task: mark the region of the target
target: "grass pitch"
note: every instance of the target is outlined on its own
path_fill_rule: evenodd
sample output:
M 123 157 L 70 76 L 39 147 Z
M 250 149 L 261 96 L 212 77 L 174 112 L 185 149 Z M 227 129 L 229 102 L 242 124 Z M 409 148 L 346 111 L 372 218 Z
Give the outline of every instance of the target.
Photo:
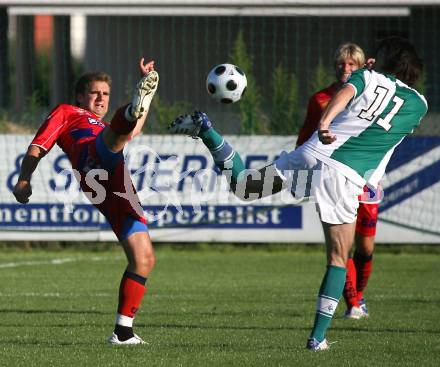
M 323 250 L 261 249 L 217 247 L 200 249 L 185 249 L 159 248 L 157 266 L 149 281 L 149 290 L 136 320 L 136 332 L 150 344 L 136 347 L 112 347 L 105 344 L 112 330 L 117 302 L 117 288 L 126 262 L 120 250 L 97 252 L 86 250 L 45 251 L 1 250 L 0 258 L 0 366 L 289 366 L 440 366 L 440 310 L 439 253 L 376 253 L 373 273 L 366 295 L 371 318 L 358 321 L 342 319 L 344 304 L 340 304 L 328 336 L 329 341 L 337 341 L 329 351 L 311 352 L 304 348 L 314 318 L 315 298 L 326 266 Z

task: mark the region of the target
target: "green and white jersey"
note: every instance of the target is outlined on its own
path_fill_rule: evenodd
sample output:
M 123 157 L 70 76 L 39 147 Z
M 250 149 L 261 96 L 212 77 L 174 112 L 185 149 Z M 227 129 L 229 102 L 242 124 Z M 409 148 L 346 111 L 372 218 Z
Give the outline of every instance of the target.
M 332 121 L 329 130 L 336 135 L 337 140 L 331 144 L 325 145 L 320 142 L 316 132 L 304 145 L 304 150 L 321 161 L 335 168 L 352 181 L 360 185 L 364 185 L 366 181 L 375 186 L 384 174 L 386 166 L 395 148 L 403 139 L 407 135 L 413 131 L 427 111 L 427 103 L 425 98 L 414 89 L 392 76 L 365 69 L 354 71 L 346 83 L 355 89 L 355 96 L 347 107 Z

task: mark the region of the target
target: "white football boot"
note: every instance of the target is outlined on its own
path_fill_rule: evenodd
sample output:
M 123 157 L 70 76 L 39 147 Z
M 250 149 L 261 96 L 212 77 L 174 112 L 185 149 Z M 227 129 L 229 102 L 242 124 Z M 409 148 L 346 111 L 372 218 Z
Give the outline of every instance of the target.
M 359 307 L 357 307 L 353 306 L 345 312 L 344 317 L 346 319 L 354 319 L 358 320 L 362 318 L 366 317 L 363 310 Z
M 139 81 L 134 89 L 131 104 L 126 111 L 126 117 L 132 120 L 136 120 L 142 117 L 144 113 L 148 111 L 150 105 L 158 86 L 159 80 L 159 76 L 157 72 L 153 70 L 149 72 L 143 77 Z
M 135 333 L 134 336 L 131 338 L 124 341 L 121 341 L 119 340 L 117 335 L 113 332 L 111 336 L 108 339 L 108 343 L 112 345 L 129 345 L 148 344 L 143 340 L 137 335 Z
M 181 134 L 188 135 L 194 138 L 197 138 L 201 128 L 202 121 L 194 118 L 194 116 L 187 114 L 178 117 L 173 121 L 169 127 L 168 131 L 173 134 Z
M 170 133 L 175 134 L 185 134 L 197 139 L 201 130 L 205 131 L 212 127 L 212 123 L 206 113 L 197 110 L 191 115 L 187 114 L 181 115 L 174 120 L 168 128 Z
M 326 350 L 330 348 L 330 346 L 326 339 L 320 342 L 317 339 L 313 338 L 309 338 L 307 341 L 306 348 L 313 351 Z
M 359 302 L 360 307 L 363 312 L 364 316 L 365 317 L 369 317 L 369 313 L 367 308 L 366 303 L 364 298 L 362 298 Z

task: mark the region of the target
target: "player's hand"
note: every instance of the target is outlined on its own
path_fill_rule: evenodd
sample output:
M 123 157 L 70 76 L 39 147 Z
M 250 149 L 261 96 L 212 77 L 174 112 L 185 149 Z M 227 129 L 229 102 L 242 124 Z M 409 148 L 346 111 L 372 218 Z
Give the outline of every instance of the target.
M 29 202 L 29 198 L 32 194 L 32 188 L 30 182 L 25 180 L 21 180 L 19 181 L 18 181 L 14 188 L 13 193 L 17 201 L 23 204 L 25 204 Z
M 365 66 L 368 70 L 371 70 L 372 69 L 374 64 L 376 60 L 374 58 L 370 58 L 366 61 Z
M 151 71 L 154 70 L 154 62 L 153 60 L 148 62 L 149 63 L 145 63 L 145 59 L 143 58 L 141 58 L 139 64 L 141 78 L 147 74 Z
M 323 130 L 318 130 L 318 136 L 321 143 L 327 145 L 333 143 L 335 140 L 336 142 L 336 135 L 331 133 L 330 130 L 326 130 L 322 129 Z

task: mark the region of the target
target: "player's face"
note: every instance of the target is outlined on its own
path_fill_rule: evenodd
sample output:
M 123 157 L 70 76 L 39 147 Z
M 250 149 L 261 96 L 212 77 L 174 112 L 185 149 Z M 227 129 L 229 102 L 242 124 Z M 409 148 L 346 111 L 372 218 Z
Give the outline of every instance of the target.
M 80 107 L 93 113 L 100 118 L 103 118 L 106 114 L 108 110 L 110 94 L 110 87 L 106 82 L 102 81 L 92 81 L 88 86 L 84 94 L 78 94 L 77 99 Z
M 359 69 L 360 67 L 353 59 L 349 58 L 346 59 L 342 60 L 341 60 L 337 63 L 335 67 L 336 71 L 336 77 L 339 82 L 344 83 L 345 83 L 351 74 L 353 72 Z

